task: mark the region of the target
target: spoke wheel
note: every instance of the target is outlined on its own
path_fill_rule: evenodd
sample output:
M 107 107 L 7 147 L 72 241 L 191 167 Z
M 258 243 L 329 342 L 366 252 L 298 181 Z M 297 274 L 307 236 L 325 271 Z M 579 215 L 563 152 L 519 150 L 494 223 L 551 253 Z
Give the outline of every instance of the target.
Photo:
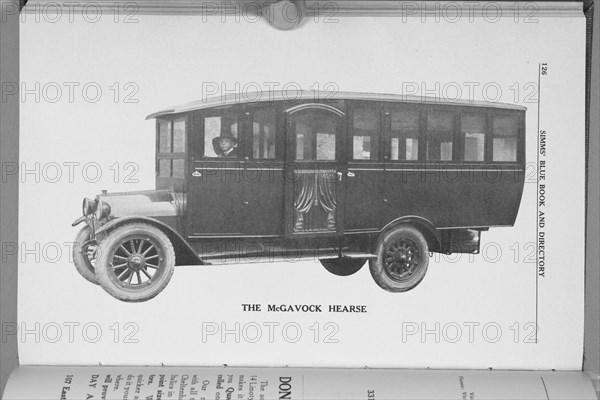
M 400 226 L 383 234 L 379 239 L 376 251 L 377 258 L 370 261 L 370 271 L 376 283 L 385 290 L 392 292 L 401 292 L 410 290 L 419 284 L 425 276 L 428 265 L 428 244 L 420 231 L 412 226 Z
M 83 278 L 94 284 L 99 284 L 95 273 L 95 265 L 97 261 L 98 253 L 98 245 L 94 242 L 90 241 L 91 228 L 86 225 L 77 233 L 73 248 L 73 259 L 76 269 Z
M 160 263 L 164 261 L 165 256 L 164 252 L 155 241 L 151 237 L 144 235 L 133 235 L 122 242 L 116 249 L 112 255 L 112 259 L 110 263 L 112 270 L 111 272 L 118 281 L 118 283 L 124 287 L 132 287 L 144 285 L 151 285 L 154 279 L 158 279 L 160 275 Z
M 349 276 L 359 271 L 367 261 L 364 259 L 358 259 L 338 258 L 336 259 L 324 259 L 320 260 L 321 263 L 326 270 L 331 273 L 338 276 Z
M 395 281 L 402 282 L 409 280 L 418 268 L 422 257 L 420 253 L 419 246 L 410 237 L 404 236 L 390 242 L 385 251 L 383 262 L 384 269 L 388 276 Z
M 101 255 L 96 268 L 96 274 L 101 285 L 108 293 L 120 300 L 130 302 L 146 301 L 154 297 L 164 289 L 168 283 L 174 270 L 175 256 L 171 242 L 165 234 L 157 228 L 147 224 L 139 223 L 131 223 L 115 229 L 101 244 Z

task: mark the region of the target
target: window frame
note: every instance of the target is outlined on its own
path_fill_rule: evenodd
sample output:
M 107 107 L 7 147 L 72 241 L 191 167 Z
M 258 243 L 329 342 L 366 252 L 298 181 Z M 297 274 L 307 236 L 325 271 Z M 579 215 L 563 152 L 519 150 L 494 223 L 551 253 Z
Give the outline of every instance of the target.
M 259 104 L 252 104 L 242 108 L 244 121 L 243 128 L 243 138 L 245 150 L 243 156 L 243 160 L 247 161 L 262 162 L 266 162 L 283 161 L 284 155 L 284 131 L 285 127 L 283 122 L 281 101 L 275 103 Z M 254 117 L 256 112 L 269 111 L 274 113 L 274 129 L 275 127 L 274 138 L 275 154 L 274 158 L 254 158 Z
M 488 112 L 487 125 L 488 130 L 487 133 L 488 137 L 486 145 L 486 163 L 490 165 L 507 165 L 522 164 L 525 156 L 525 128 L 525 115 L 524 111 L 518 110 L 502 109 L 490 108 Z M 513 161 L 493 161 L 493 142 L 495 137 L 514 137 L 516 140 L 516 159 Z M 514 116 L 516 119 L 516 131 L 515 135 L 495 135 L 493 131 L 493 118 L 497 116 Z
M 489 111 L 480 107 L 461 107 L 458 117 L 457 126 L 455 130 L 455 140 L 458 162 L 468 164 L 487 164 L 491 162 L 488 152 L 488 145 L 490 141 Z M 484 127 L 483 132 L 484 137 L 483 160 L 465 160 L 465 132 L 462 131 L 462 118 L 464 114 L 473 114 L 481 116 L 484 122 Z
M 454 105 L 396 102 L 390 101 L 383 104 L 382 125 L 383 133 L 382 142 L 384 159 L 386 163 L 400 164 L 445 165 L 509 165 L 520 164 L 524 158 L 525 146 L 524 128 L 525 124 L 525 112 L 520 110 L 464 105 Z M 404 111 L 415 111 L 419 113 L 419 147 L 417 160 L 391 160 L 392 118 L 393 110 Z M 454 113 L 452 160 L 427 160 L 427 146 L 428 132 L 437 132 L 437 130 L 427 131 L 427 116 L 429 111 L 445 111 Z M 517 120 L 517 134 L 509 137 L 516 137 L 517 141 L 516 147 L 517 157 L 516 161 L 493 161 L 493 142 L 494 136 L 504 136 L 493 134 L 493 116 L 515 116 Z M 481 114 L 485 120 L 484 145 L 484 158 L 480 161 L 464 161 L 464 135 L 461 128 L 461 119 L 463 114 Z M 359 163 L 361 160 L 352 160 Z
M 386 105 L 384 114 L 385 128 L 384 127 L 385 137 L 384 144 L 385 150 L 384 161 L 392 163 L 423 163 L 423 142 L 425 135 L 423 127 L 423 122 L 424 106 L 421 104 L 406 103 L 398 102 L 391 102 Z M 392 119 L 392 113 L 395 111 L 401 111 L 416 112 L 418 117 L 418 125 L 416 129 L 418 142 L 417 160 L 412 160 L 401 159 L 393 160 L 391 156 L 393 134 Z
M 162 187 L 174 180 L 180 182 L 177 186 L 185 186 L 184 182 L 188 171 L 188 153 L 190 134 L 189 136 L 190 126 L 190 119 L 188 114 L 177 114 L 172 116 L 166 116 L 156 119 L 155 124 L 156 135 L 155 152 L 155 176 L 158 187 Z M 175 122 L 183 120 L 185 124 L 184 135 L 184 152 L 173 152 L 174 134 Z M 170 125 L 169 136 L 171 152 L 160 152 L 160 122 L 168 122 Z M 173 160 L 183 160 L 184 169 L 182 178 L 173 176 Z M 160 175 L 161 170 L 160 168 L 161 160 L 169 160 L 169 177 Z
M 243 133 L 245 129 L 244 126 L 246 122 L 244 118 L 244 113 L 239 105 L 228 105 L 230 106 L 218 107 L 202 110 L 199 114 L 198 128 L 199 133 L 195 135 L 196 145 L 196 160 L 205 162 L 210 161 L 217 161 L 221 162 L 228 161 L 239 161 L 243 159 L 244 149 L 244 142 L 245 142 Z M 237 147 L 237 157 L 228 157 L 224 158 L 216 156 L 214 157 L 209 157 L 205 155 L 206 148 L 205 143 L 205 118 L 221 117 L 226 113 L 230 113 L 236 115 L 236 119 L 238 126 L 237 138 L 238 142 Z
M 429 164 L 457 164 L 465 162 L 460 160 L 457 140 L 457 136 L 460 132 L 460 119 L 461 111 L 459 107 L 448 105 L 422 105 L 421 120 L 421 135 L 423 142 L 423 146 L 420 145 L 419 154 L 422 163 Z M 452 141 L 451 160 L 432 160 L 428 159 L 428 150 L 429 132 L 440 133 L 444 134 L 449 133 L 452 135 Z M 452 130 L 447 131 L 437 129 L 429 130 L 427 125 L 428 119 L 428 113 L 433 111 L 436 112 L 446 112 L 452 114 Z
M 386 102 L 378 101 L 354 100 L 349 100 L 347 104 L 346 137 L 346 157 L 347 163 L 360 163 L 364 164 L 373 163 L 379 163 L 384 161 L 386 152 L 384 144 L 384 137 L 386 137 Z M 361 106 L 367 105 L 370 108 L 377 110 L 378 118 L 378 137 L 376 145 L 377 149 L 377 157 L 373 159 L 354 159 L 354 148 L 353 146 L 355 133 L 354 120 L 355 110 Z

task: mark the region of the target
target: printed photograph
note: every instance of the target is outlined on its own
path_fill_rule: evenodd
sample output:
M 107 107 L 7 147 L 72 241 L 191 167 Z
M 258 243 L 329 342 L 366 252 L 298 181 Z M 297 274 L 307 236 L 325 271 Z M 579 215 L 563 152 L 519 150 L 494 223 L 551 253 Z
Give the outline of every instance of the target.
M 279 31 L 243 8 L 231 14 L 214 10 L 196 15 L 148 15 L 126 7 L 90 7 L 82 14 L 63 9 L 21 15 L 21 80 L 7 95 L 20 96 L 19 247 L 19 307 L 20 357 L 22 363 L 132 365 L 305 366 L 339 367 L 580 369 L 583 343 L 585 149 L 584 118 L 584 69 L 585 43 L 577 40 L 585 31 L 585 18 L 558 20 L 547 13 L 503 7 L 459 10 L 441 7 L 433 12 L 414 7 L 409 16 L 344 17 L 331 12 L 316 12 L 296 29 Z

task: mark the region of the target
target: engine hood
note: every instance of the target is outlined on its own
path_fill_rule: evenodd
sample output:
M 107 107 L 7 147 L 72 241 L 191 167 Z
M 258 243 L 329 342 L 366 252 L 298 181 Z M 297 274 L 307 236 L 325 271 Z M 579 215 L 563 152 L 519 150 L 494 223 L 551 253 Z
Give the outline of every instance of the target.
M 168 190 L 151 190 L 147 191 L 129 192 L 105 193 L 97 195 L 97 199 L 107 203 L 110 207 L 110 218 L 117 218 L 131 216 L 162 217 L 170 217 L 183 215 L 185 211 L 186 197 L 184 193 L 179 193 Z

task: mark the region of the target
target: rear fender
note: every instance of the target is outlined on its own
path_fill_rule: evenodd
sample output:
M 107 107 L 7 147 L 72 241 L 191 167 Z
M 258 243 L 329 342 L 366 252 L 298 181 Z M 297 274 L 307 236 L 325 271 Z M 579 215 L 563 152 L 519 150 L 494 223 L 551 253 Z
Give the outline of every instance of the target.
M 126 217 L 113 219 L 96 230 L 96 235 L 103 233 L 107 233 L 116 228 L 132 222 L 142 222 L 156 227 L 165 233 L 170 239 L 175 251 L 176 259 L 175 265 L 204 265 L 208 264 L 201 260 L 193 249 L 180 234 L 169 226 L 158 220 L 152 218 L 135 216 L 133 217 Z
M 424 218 L 416 216 L 405 216 L 392 221 L 389 223 L 382 229 L 381 234 L 383 234 L 395 228 L 400 225 L 410 225 L 416 227 L 424 236 L 427 241 L 428 245 L 430 251 L 440 251 L 442 242 L 440 233 L 431 222 Z

